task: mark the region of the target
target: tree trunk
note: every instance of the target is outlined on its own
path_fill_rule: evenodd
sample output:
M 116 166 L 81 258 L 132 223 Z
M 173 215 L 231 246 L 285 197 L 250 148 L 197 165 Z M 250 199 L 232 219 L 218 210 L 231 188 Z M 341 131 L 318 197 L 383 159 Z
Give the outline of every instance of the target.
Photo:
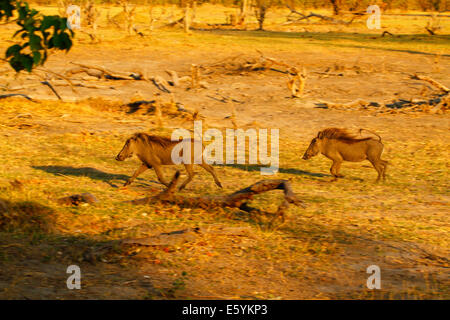
M 190 14 L 191 16 L 191 10 L 189 2 L 186 2 L 184 10 L 184 31 L 187 33 L 191 32 L 190 31 L 190 25 L 191 19 Z
M 239 15 L 239 19 L 238 24 L 241 25 L 245 25 L 246 23 L 246 19 L 248 11 L 248 4 L 249 4 L 248 0 L 242 0 L 241 3 L 240 11 Z
M 263 27 L 267 10 L 267 7 L 266 0 L 257 0 L 255 6 L 256 6 L 255 10 L 255 14 L 258 21 L 259 26 L 258 30 L 264 30 Z
M 333 8 L 333 11 L 334 15 L 338 15 L 340 14 L 341 0 L 330 0 L 332 4 Z

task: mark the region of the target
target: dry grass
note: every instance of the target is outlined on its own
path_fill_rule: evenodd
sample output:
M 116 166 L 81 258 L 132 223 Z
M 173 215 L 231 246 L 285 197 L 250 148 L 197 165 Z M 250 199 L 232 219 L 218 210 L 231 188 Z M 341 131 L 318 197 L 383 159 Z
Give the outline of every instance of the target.
M 146 173 L 127 189 L 118 188 L 136 167 L 137 161 L 116 162 L 113 157 L 127 136 L 113 119 L 118 117 L 118 112 L 97 111 L 82 103 L 41 103 L 37 109 L 34 103 L 10 99 L 0 101 L 2 142 L 0 183 L 3 187 L 2 201 L 7 209 L 2 215 L 0 236 L 4 244 L 2 269 L 11 272 L 18 259 L 14 254 L 19 246 L 25 256 L 33 257 L 34 248 L 40 248 L 43 265 L 62 265 L 70 261 L 95 270 L 90 278 L 93 282 L 83 297 L 116 297 L 98 288 L 104 267 L 128 268 L 129 286 L 134 298 L 198 297 L 283 299 L 290 298 L 430 298 L 445 297 L 448 262 L 448 224 L 446 208 L 448 204 L 448 154 L 441 153 L 449 147 L 446 140 L 424 142 L 415 139 L 387 142 L 386 157 L 392 162 L 388 182 L 374 186 L 375 171 L 358 164 L 344 166 L 347 178 L 334 183 L 328 183 L 328 162 L 318 157 L 305 163 L 299 156 L 309 141 L 281 140 L 280 178 L 292 179 L 294 190 L 309 204 L 307 209 L 290 208 L 287 223 L 269 231 L 267 225 L 244 214 L 226 209 L 210 211 L 169 206 L 135 206 L 122 202 L 162 190 L 153 172 Z M 211 225 L 250 226 L 253 233 L 246 237 L 203 234 L 195 241 L 173 247 L 156 247 L 122 248 L 101 255 L 99 264 L 92 267 L 86 258 L 86 252 L 110 240 L 153 235 L 161 232 L 192 227 L 206 227 Z M 215 167 L 228 192 L 261 179 L 258 168 L 251 166 Z M 80 192 L 92 192 L 100 201 L 96 206 L 60 207 L 52 199 Z M 371 264 L 379 264 L 383 273 L 383 289 L 376 294 L 364 289 L 366 277 L 365 268 Z M 197 170 L 199 174 L 185 193 L 191 195 L 220 193 L 212 186 L 208 174 Z M 274 193 L 254 199 L 257 206 L 273 211 L 280 195 Z M 151 275 L 153 289 L 147 292 L 136 281 L 147 274 Z M 61 114 L 83 113 L 82 123 L 73 123 Z M 9 180 L 21 180 L 23 189 L 8 187 Z M 18 297 L 13 294 L 3 282 L 3 297 Z M 61 297 L 70 297 L 61 284 L 56 294 Z M 145 125 L 139 116 L 128 115 L 129 120 Z M 97 123 L 109 119 L 109 127 L 99 128 Z M 20 129 L 14 126 L 24 122 L 30 123 L 31 127 Z M 19 111 L 32 114 L 26 118 L 16 117 Z M 168 134 L 167 129 L 161 129 L 160 134 Z M 91 127 L 88 133 L 83 127 Z

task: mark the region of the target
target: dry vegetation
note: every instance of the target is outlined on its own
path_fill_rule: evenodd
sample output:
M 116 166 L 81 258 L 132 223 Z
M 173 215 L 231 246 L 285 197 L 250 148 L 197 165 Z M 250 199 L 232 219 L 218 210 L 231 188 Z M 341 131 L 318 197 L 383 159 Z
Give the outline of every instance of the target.
M 191 298 L 270 299 L 410 299 L 449 298 L 449 146 L 448 94 L 450 65 L 449 19 L 441 21 L 441 33 L 431 36 L 426 32 L 427 18 L 382 16 L 383 30 L 367 30 L 363 21 L 341 26 L 324 22 L 285 24 L 289 10 L 268 10 L 264 31 L 242 31 L 207 25 L 223 23 L 227 16 L 222 6 L 197 7 L 196 20 L 206 25 L 191 24 L 194 32 L 186 35 L 180 25 L 165 27 L 172 11 L 174 19 L 181 16 L 181 8 L 154 6 L 151 12 L 154 21 L 148 24 L 148 8 L 137 7 L 133 21 L 141 35 L 129 29 L 121 7 L 100 6 L 95 39 L 87 33 L 78 32 L 74 47 L 68 54 L 54 54 L 40 72 L 15 75 L 6 64 L 0 65 L 0 112 L 0 298 L 63 299 L 110 298 L 151 299 Z M 307 206 L 289 206 L 284 223 L 271 224 L 273 216 L 256 211 L 249 212 L 233 208 L 205 208 L 157 202 L 138 205 L 133 200 L 156 195 L 165 190 L 150 169 L 127 188 L 120 188 L 136 167 L 137 160 L 114 161 L 126 138 L 138 130 L 168 136 L 175 127 L 191 129 L 193 119 L 204 119 L 204 128 L 280 128 L 280 172 L 273 178 L 289 180 L 293 191 Z M 382 135 L 385 146 L 383 157 L 391 163 L 386 183 L 374 184 L 376 174 L 366 163 L 344 164 L 342 170 L 346 177 L 331 183 L 329 161 L 320 156 L 306 162 L 300 159 L 314 134 L 323 127 L 368 128 Z M 218 196 L 228 194 L 262 180 L 258 165 L 229 165 L 214 167 L 225 189 L 216 189 L 207 172 L 197 169 L 197 176 L 179 197 Z M 284 196 L 279 190 L 256 195 L 251 205 L 265 212 L 276 212 Z M 366 268 L 374 263 L 381 267 L 382 289 L 373 291 L 366 289 Z M 66 289 L 66 268 L 75 263 L 82 269 L 82 290 Z M 92 193 L 98 201 L 71 206 L 56 201 L 72 194 Z M 0 26 L 0 53 L 9 45 L 13 26 Z M 57 13 L 58 7 L 39 7 L 44 11 Z M 257 29 L 257 21 L 250 18 L 249 29 Z M 173 175 L 176 169 L 167 167 L 166 176 Z M 50 83 L 59 97 L 42 81 Z M 384 29 L 395 35 L 382 36 Z

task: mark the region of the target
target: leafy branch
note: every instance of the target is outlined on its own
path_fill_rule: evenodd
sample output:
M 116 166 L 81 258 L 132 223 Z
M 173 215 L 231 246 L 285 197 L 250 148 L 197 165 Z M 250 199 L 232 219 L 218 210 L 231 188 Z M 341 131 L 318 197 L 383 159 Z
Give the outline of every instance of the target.
M 5 20 L 8 22 L 14 15 L 18 16 L 15 22 L 21 28 L 13 34 L 13 38 L 19 38 L 19 42 L 7 48 L 5 57 L 7 61 L 16 72 L 23 70 L 30 72 L 36 67 L 45 63 L 49 54 L 49 50 L 53 49 L 69 51 L 72 46 L 73 31 L 67 27 L 67 18 L 56 15 L 48 16 L 42 14 L 38 11 L 29 7 L 29 3 L 19 0 L 2 0 L 0 3 L 0 21 Z

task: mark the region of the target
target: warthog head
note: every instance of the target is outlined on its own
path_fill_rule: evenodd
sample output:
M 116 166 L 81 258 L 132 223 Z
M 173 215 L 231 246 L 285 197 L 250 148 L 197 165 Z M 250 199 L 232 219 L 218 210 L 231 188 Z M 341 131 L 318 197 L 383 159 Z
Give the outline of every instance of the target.
M 321 142 L 322 140 L 316 137 L 317 138 L 312 139 L 312 140 L 308 148 L 304 154 L 303 157 L 304 160 L 307 160 L 314 156 L 315 156 L 320 152 L 321 148 Z
M 131 157 L 132 157 L 134 150 L 135 152 L 135 147 L 136 141 L 135 137 L 128 138 L 125 144 L 122 149 L 116 157 L 115 159 L 118 161 L 123 161 Z

